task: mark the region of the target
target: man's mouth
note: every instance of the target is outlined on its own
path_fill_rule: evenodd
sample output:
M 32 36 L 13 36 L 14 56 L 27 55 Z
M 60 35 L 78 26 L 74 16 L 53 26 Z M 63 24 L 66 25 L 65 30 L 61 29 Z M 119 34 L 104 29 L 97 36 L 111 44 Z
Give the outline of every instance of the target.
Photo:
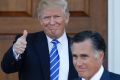
M 85 72 L 86 70 L 86 68 L 80 68 L 76 70 L 79 72 Z

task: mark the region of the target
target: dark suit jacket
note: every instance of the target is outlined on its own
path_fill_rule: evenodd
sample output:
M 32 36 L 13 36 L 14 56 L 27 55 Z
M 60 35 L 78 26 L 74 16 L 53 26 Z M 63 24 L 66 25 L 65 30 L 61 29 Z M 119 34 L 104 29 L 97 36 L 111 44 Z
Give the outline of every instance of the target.
M 105 69 L 100 80 L 120 80 L 120 75 L 110 72 L 106 70 Z M 73 79 L 76 80 L 83 80 L 80 78 L 76 78 L 78 79 Z
M 18 72 L 19 74 L 19 79 L 22 80 L 50 80 L 50 74 L 49 69 L 50 65 L 49 60 L 49 51 L 48 46 L 47 39 L 44 33 L 45 32 L 39 32 L 37 33 L 29 34 L 27 37 L 27 46 L 25 52 L 21 55 L 21 59 L 17 61 L 16 60 L 13 54 L 12 47 L 10 48 L 4 56 L 1 64 L 2 68 L 4 72 L 9 73 Z M 69 49 L 69 74 L 68 78 L 70 78 L 67 80 L 72 80 L 76 77 L 78 77 L 77 74 L 77 73 L 73 65 L 72 61 L 72 57 L 70 49 L 70 46 Z M 67 42 L 70 42 L 70 39 L 68 39 L 69 41 Z

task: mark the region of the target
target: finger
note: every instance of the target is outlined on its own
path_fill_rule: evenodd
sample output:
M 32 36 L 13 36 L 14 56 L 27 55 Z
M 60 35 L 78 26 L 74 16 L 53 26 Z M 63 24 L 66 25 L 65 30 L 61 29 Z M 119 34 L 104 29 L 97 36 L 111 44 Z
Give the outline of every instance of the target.
M 18 48 L 17 51 L 19 52 L 24 53 L 25 49 L 26 48 Z
M 25 51 L 17 50 L 16 53 L 19 54 L 23 54 L 24 52 Z
M 27 41 L 22 39 L 22 40 L 18 42 L 18 45 L 24 46 L 27 45 Z
M 22 42 L 20 39 L 14 44 L 13 48 L 16 53 L 20 54 L 24 52 L 26 47 L 26 40 L 25 42 L 22 38 Z
M 25 49 L 25 45 L 24 47 L 19 47 L 14 45 L 14 47 L 13 47 L 15 52 L 19 54 L 20 54 L 24 53 Z
M 15 44 L 15 47 L 18 48 L 24 48 L 25 50 L 26 46 L 27 45 L 19 44 Z
M 24 38 L 26 40 L 28 34 L 27 30 L 24 30 L 23 33 L 22 38 Z
M 16 42 L 17 45 L 26 45 L 27 43 L 26 39 L 25 39 L 22 37 L 18 38 L 18 40 Z

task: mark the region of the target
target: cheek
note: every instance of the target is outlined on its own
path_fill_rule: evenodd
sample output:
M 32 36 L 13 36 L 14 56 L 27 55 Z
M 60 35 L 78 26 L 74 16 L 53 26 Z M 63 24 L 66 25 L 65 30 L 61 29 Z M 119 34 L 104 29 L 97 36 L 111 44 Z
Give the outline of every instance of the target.
M 99 62 L 98 64 L 97 60 L 91 60 L 91 62 L 89 62 L 87 66 L 89 73 L 90 74 L 92 74 L 96 72 L 99 68 Z
M 64 30 L 66 26 L 65 23 L 66 22 L 61 22 L 60 26 L 59 27 L 60 29 L 58 30 Z
M 76 65 L 76 61 L 73 57 L 73 64 Z
M 77 61 L 74 57 L 73 59 L 73 63 L 76 68 L 77 66 Z
M 46 27 L 46 23 L 44 22 L 42 22 L 41 25 L 42 27 Z
M 49 23 L 46 21 L 45 21 L 40 20 L 40 24 L 43 28 L 44 27 Z
M 79 68 L 79 64 L 78 66 L 76 61 L 73 61 L 74 66 L 77 71 Z
M 64 19 L 61 19 L 57 21 L 59 23 L 57 24 L 63 25 L 67 24 L 66 23 Z

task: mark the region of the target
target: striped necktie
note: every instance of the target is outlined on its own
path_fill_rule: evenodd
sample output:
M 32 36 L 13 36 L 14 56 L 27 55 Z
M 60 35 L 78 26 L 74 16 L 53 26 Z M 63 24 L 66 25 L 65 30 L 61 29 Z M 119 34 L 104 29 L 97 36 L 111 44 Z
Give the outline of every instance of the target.
M 57 46 L 58 42 L 59 44 L 58 40 L 55 39 L 53 40 L 52 41 L 53 46 L 50 52 L 50 80 L 58 80 L 59 76 L 59 69 L 60 63 L 58 51 Z

